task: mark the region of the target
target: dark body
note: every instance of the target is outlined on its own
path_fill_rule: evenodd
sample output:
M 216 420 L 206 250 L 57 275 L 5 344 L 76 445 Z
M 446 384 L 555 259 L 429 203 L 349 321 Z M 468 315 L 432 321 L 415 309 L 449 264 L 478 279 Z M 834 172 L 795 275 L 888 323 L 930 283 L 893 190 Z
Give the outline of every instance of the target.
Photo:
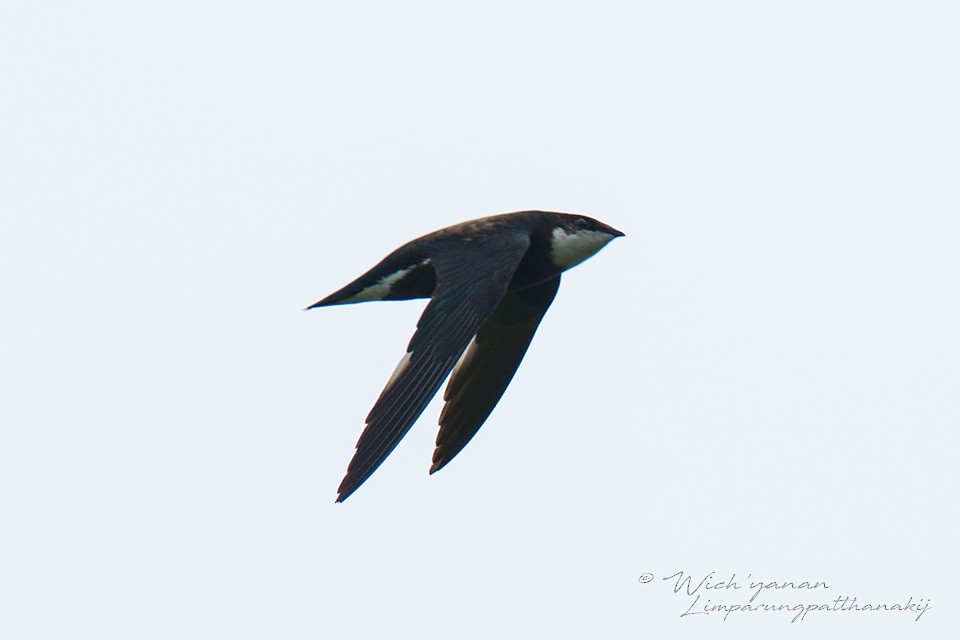
M 403 359 L 369 414 L 355 454 L 339 490 L 338 502 L 347 498 L 373 473 L 414 423 L 451 370 L 431 473 L 443 467 L 467 444 L 493 410 L 516 371 L 543 316 L 557 292 L 561 272 L 587 258 L 622 233 L 586 216 L 538 211 L 525 211 L 468 221 L 427 234 L 398 248 L 364 275 L 309 308 L 376 300 L 431 299 L 422 315 Z

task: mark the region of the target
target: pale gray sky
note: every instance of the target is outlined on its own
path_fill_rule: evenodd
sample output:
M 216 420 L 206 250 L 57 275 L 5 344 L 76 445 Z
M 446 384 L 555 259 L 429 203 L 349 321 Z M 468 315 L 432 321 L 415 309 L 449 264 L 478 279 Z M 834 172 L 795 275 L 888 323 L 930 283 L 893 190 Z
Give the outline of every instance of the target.
M 283 2 L 8 2 L 0 10 L 0 249 L 3 338 L 0 342 L 0 638 L 520 638 L 758 637 L 795 631 L 820 637 L 941 637 L 957 623 L 956 500 L 960 373 L 960 223 L 959 8 L 952 2 Z M 332 502 L 365 416 L 408 342 L 423 302 L 369 304 L 301 312 L 412 237 L 464 219 L 526 208 L 575 211 L 599 218 L 628 234 L 568 275 L 511 388 L 481 432 L 447 469 L 427 476 L 441 402 L 435 401 L 379 471 L 345 505 Z M 926 614 L 814 612 L 791 626 L 789 612 L 681 616 L 693 600 L 661 579 L 679 571 L 719 579 L 827 582 L 829 589 L 764 593 L 756 602 L 810 604 L 855 595 L 862 604 L 932 600 Z M 710 592 L 699 603 L 746 603 L 743 589 Z

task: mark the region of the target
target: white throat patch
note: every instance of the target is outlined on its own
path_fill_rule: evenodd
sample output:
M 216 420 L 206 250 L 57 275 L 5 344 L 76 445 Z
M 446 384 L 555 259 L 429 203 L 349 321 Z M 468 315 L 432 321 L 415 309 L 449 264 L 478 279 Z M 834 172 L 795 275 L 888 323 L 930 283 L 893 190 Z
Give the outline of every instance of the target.
M 569 234 L 562 227 L 557 227 L 552 231 L 551 246 L 551 259 L 555 266 L 562 270 L 568 269 L 582 262 L 596 253 L 614 238 L 613 235 L 600 231 L 582 230 Z

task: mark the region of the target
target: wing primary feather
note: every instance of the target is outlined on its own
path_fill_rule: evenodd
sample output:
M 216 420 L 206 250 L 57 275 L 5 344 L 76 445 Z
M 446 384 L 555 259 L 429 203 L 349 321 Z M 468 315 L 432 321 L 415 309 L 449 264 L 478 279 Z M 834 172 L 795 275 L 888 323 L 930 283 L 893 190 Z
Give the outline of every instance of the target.
M 472 337 L 504 296 L 507 286 L 529 243 L 529 236 L 519 235 L 510 238 L 496 237 L 496 247 L 479 241 L 455 251 L 442 251 L 431 255 L 431 262 L 437 274 L 437 286 L 418 323 L 418 327 L 409 344 L 410 362 L 386 386 L 368 415 L 353 458 L 338 491 L 337 503 L 345 500 L 382 464 L 426 407 L 467 347 Z
M 496 406 L 517 370 L 544 315 L 555 297 L 560 281 L 558 277 L 528 289 L 508 292 L 491 315 L 485 320 L 451 376 L 444 394 L 445 404 L 439 420 L 440 424 L 430 473 L 434 473 L 450 462 L 474 436 Z
M 426 402 L 417 402 L 414 392 L 398 410 L 381 420 L 378 415 L 369 421 L 358 443 L 357 449 L 343 482 L 338 490 L 342 501 L 374 472 L 396 446 L 419 415 L 429 402 L 429 395 Z M 434 375 L 436 367 L 429 368 L 420 379 L 415 381 L 419 389 L 430 382 L 430 377 Z M 442 381 L 442 377 L 436 384 L 437 388 Z

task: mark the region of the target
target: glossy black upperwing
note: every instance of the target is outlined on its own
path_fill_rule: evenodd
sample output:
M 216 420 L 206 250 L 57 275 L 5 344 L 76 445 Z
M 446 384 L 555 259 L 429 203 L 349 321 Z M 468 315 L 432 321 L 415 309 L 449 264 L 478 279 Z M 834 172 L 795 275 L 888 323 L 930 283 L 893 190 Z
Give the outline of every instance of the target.
M 420 318 L 404 357 L 369 414 L 346 474 L 338 489 L 337 503 L 345 500 L 379 467 L 423 411 L 466 348 L 478 329 L 502 299 L 513 274 L 529 245 L 529 235 L 520 231 L 468 237 L 450 237 L 439 239 L 425 247 L 436 274 L 437 285 L 432 297 Z
M 482 324 L 470 346 L 454 370 L 444 394 L 445 404 L 440 417 L 440 425 L 430 473 L 434 473 L 450 462 L 464 447 L 477 432 L 499 401 L 518 368 L 543 317 L 556 295 L 560 282 L 560 275 L 542 284 L 522 290 L 511 290 L 504 297 L 492 315 Z

